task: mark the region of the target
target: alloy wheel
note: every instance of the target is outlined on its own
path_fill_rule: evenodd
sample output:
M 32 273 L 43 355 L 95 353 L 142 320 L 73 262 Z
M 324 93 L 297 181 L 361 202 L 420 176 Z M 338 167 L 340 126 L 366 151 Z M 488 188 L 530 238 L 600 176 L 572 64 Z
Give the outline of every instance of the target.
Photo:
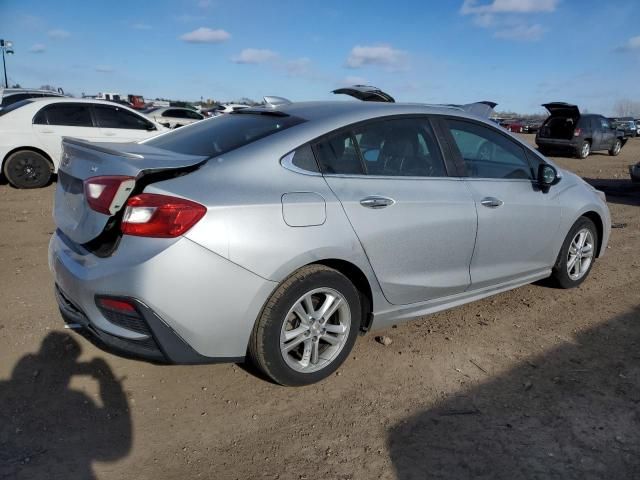
M 334 289 L 326 288 L 318 288 L 308 292 L 297 300 L 287 314 L 281 330 L 280 341 L 280 348 L 282 356 L 289 367 L 298 372 L 309 373 L 321 370 L 335 360 L 347 342 L 351 325 L 351 313 L 348 302 L 343 295 Z
M 588 228 L 583 228 L 576 233 L 569 247 L 566 266 L 569 277 L 574 281 L 578 280 L 584 276 L 588 271 L 592 263 L 594 251 L 594 238 L 592 233 Z

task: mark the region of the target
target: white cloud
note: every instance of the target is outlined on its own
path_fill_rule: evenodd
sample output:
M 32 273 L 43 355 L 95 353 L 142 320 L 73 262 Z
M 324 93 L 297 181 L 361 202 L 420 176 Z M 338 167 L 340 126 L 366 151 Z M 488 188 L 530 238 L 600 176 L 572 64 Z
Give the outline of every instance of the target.
M 522 41 L 535 41 L 541 39 L 544 34 L 545 30 L 540 24 L 526 25 L 522 24 L 498 30 L 494 33 L 494 37 L 502 39 Z
M 152 26 L 148 24 L 142 23 L 136 23 L 132 25 L 133 30 L 134 29 L 141 30 L 148 30 L 152 29 Z
M 367 46 L 358 45 L 353 47 L 346 61 L 346 66 L 350 68 L 360 68 L 369 65 L 375 65 L 390 68 L 399 68 L 406 65 L 408 55 L 404 51 L 392 48 L 390 45 L 382 44 L 381 45 Z
M 272 50 L 264 49 L 247 48 L 241 51 L 238 55 L 233 57 L 232 60 L 234 63 L 245 64 L 259 64 L 268 62 L 278 57 L 278 54 Z
M 624 45 L 617 48 L 616 47 L 616 51 L 623 52 L 640 50 L 640 34 L 639 36 L 635 36 L 630 38 Z
M 70 37 L 71 34 L 67 31 L 62 29 L 53 29 L 48 32 L 48 36 L 53 39 L 64 39 Z
M 287 61 L 284 63 L 284 67 L 288 75 L 294 77 L 307 76 L 312 74 L 312 61 L 308 58 L 304 57 Z
M 184 34 L 179 38 L 182 40 L 189 43 L 220 43 L 228 40 L 231 36 L 229 33 L 221 29 L 212 29 L 205 27 L 201 27 L 193 31 Z
M 364 77 L 356 76 L 347 76 L 337 82 L 338 86 L 344 86 L 363 85 L 367 85 L 370 83 Z
M 30 53 L 42 53 L 46 51 L 46 46 L 43 44 L 37 43 L 39 44 L 34 44 L 29 50 Z
M 101 73 L 111 73 L 114 71 L 113 67 L 112 67 L 108 65 L 99 65 L 95 67 L 95 71 Z
M 559 0 L 493 0 L 489 3 L 485 3 L 479 4 L 479 0 L 464 0 L 463 4 L 460 11 L 463 15 L 474 14 L 509 13 L 524 13 L 547 12 L 554 12 L 559 4 Z

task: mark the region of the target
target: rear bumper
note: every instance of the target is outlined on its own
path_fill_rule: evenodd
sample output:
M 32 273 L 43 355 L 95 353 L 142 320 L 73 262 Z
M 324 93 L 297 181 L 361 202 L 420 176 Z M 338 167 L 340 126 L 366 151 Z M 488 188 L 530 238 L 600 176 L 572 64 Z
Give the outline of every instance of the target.
M 537 137 L 536 140 L 536 144 L 540 147 L 549 149 L 566 150 L 577 150 L 579 146 L 575 140 L 553 139 L 549 138 Z
M 276 285 L 242 268 L 185 238 L 165 242 L 161 239 L 143 239 L 135 237 L 124 237 L 115 254 L 108 258 L 98 258 L 67 240 L 57 231 L 51 239 L 49 250 L 49 263 L 55 279 L 59 307 L 65 322 L 82 325 L 79 331 L 102 347 L 120 354 L 152 361 L 185 364 L 241 361 L 244 357 L 254 323 L 268 297 Z M 113 296 L 130 299 L 135 303 L 143 322 L 142 328 L 127 328 L 126 323 L 110 321 L 96 304 L 96 296 Z

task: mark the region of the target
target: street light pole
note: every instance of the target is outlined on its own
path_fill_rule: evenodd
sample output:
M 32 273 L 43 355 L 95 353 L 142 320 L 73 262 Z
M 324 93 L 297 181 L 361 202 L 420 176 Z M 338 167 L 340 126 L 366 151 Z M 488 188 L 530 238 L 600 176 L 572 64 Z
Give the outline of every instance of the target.
M 0 50 L 2 50 L 2 55 L 5 85 L 6 89 L 9 87 L 6 67 L 6 61 L 5 54 L 10 55 L 14 53 L 13 48 L 13 42 L 8 40 L 0 39 Z

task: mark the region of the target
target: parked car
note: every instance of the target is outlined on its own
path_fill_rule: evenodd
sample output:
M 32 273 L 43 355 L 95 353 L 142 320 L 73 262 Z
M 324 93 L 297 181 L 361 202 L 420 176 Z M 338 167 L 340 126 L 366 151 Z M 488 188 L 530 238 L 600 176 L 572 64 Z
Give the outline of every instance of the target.
M 250 107 L 248 105 L 238 104 L 224 104 L 222 105 L 218 105 L 211 109 L 203 110 L 202 113 L 206 116 L 210 117 L 212 116 L 216 116 L 248 108 Z
M 147 117 L 160 124 L 168 128 L 178 128 L 201 120 L 205 118 L 205 116 L 194 110 L 182 107 L 162 107 L 158 108 L 154 107 L 143 112 Z
M 542 122 L 537 120 L 530 120 L 525 122 L 523 129 L 523 133 L 537 133 L 539 130 L 542 124 Z
M 536 136 L 536 143 L 540 152 L 544 154 L 554 151 L 560 151 L 572 153 L 583 159 L 588 157 L 592 151 L 607 150 L 611 156 L 615 156 L 619 154 L 627 139 L 622 131 L 616 129 L 605 116 L 594 114 L 581 114 L 577 106 L 562 102 L 555 102 L 542 105 L 550 112 L 550 116 L 546 119 Z
M 558 285 L 567 289 L 583 283 L 597 258 L 606 251 L 611 222 L 604 196 L 575 175 L 560 168 L 526 144 L 489 121 L 456 107 L 364 102 L 285 103 L 246 109 L 200 122 L 133 145 L 93 144 L 66 138 L 53 212 L 57 229 L 50 242 L 49 261 L 54 276 L 59 307 L 66 321 L 113 350 L 157 362 L 198 363 L 251 360 L 276 383 L 298 386 L 319 381 L 334 372 L 348 356 L 358 334 L 476 300 L 551 276 Z
M 616 128 L 621 131 L 622 131 L 625 136 L 630 137 L 635 137 L 638 135 L 636 122 L 633 120 L 625 120 L 616 122 Z
M 32 98 L 53 97 L 64 97 L 64 93 L 62 91 L 56 92 L 48 90 L 17 88 L 0 88 L 0 110 L 1 110 L 19 101 Z
M 106 142 L 129 142 L 138 141 L 167 130 L 131 109 L 105 101 L 68 98 L 41 98 L 22 100 L 0 111 L 0 166 L 9 183 L 18 188 L 36 188 L 44 186 L 50 181 L 51 175 L 58 170 L 62 157 L 61 141 L 63 137 L 74 137 L 84 140 Z
M 514 133 L 524 133 L 525 127 L 525 122 L 520 120 L 513 120 L 506 123 L 505 126 L 506 129 Z
M 636 119 L 635 122 L 636 124 L 637 136 L 640 136 L 640 119 Z

